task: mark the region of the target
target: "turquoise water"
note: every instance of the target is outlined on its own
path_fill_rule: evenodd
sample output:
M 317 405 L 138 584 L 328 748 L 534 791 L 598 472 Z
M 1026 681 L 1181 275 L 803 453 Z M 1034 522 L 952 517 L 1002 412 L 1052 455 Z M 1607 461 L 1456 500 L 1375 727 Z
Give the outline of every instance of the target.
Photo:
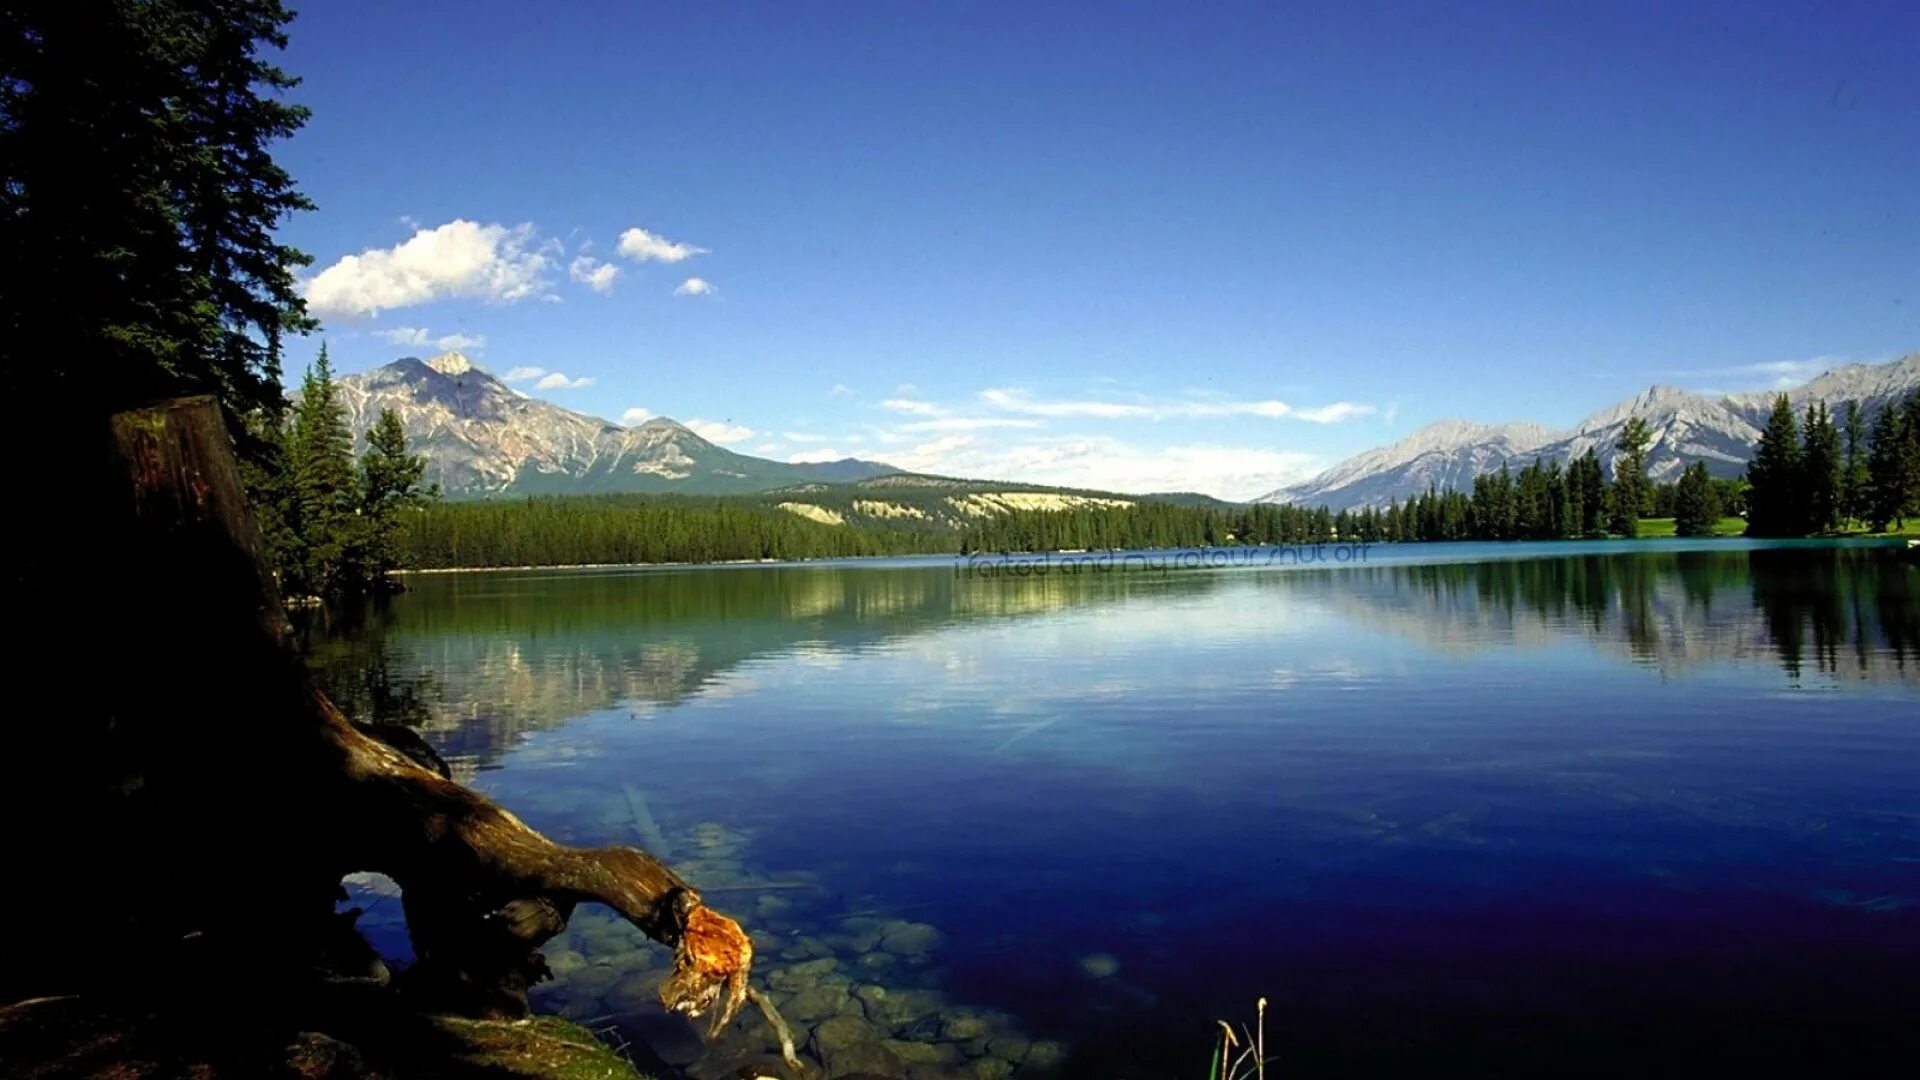
M 1920 981 L 1920 565 L 1886 547 L 1680 542 L 1379 546 L 1346 559 L 1235 553 L 1218 569 L 1153 555 L 1121 573 L 1096 561 L 898 560 L 796 566 L 431 575 L 364 620 L 314 630 L 315 664 L 351 709 L 419 723 L 465 778 L 553 836 L 580 843 L 632 842 L 658 850 L 757 934 L 763 982 L 831 1066 L 914 1076 L 1204 1076 L 1216 1019 L 1245 1022 L 1265 996 L 1269 1052 L 1293 1075 L 1830 1066 L 1916 1045 L 1910 1020 Z M 766 1026 L 750 1017 L 710 1048 L 648 1002 L 667 954 L 592 909 L 549 951 L 561 976 L 539 1002 L 618 1032 L 654 1067 L 716 1077 L 767 1053 Z M 388 951 L 405 953 L 397 902 L 373 900 L 367 922 Z

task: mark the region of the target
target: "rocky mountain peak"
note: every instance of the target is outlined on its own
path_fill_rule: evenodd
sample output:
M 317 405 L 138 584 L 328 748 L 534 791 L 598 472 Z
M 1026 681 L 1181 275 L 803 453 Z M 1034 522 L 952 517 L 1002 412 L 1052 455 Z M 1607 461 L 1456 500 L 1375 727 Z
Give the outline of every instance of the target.
M 456 351 L 449 351 L 429 358 L 424 361 L 426 366 L 444 375 L 457 376 L 475 370 L 475 365 L 463 354 Z
M 727 451 L 667 417 L 654 417 L 631 429 L 513 390 L 459 352 L 446 352 L 424 360 L 412 356 L 337 381 L 339 396 L 357 441 L 385 409 L 399 416 L 411 447 L 428 459 L 427 477 L 452 496 L 658 492 L 722 494 L 763 491 L 809 480 L 855 480 L 897 471 L 870 461 L 813 465 L 775 462 Z
M 1564 464 L 1592 449 L 1610 469 L 1618 453 L 1618 434 L 1630 417 L 1646 420 L 1654 435 L 1648 458 L 1648 474 L 1657 481 L 1673 481 L 1688 464 L 1701 461 L 1717 476 L 1737 476 L 1743 470 L 1779 391 L 1720 397 L 1657 384 L 1586 417 L 1572 431 L 1560 432 L 1539 424 L 1484 425 L 1455 419 L 1428 425 L 1389 446 L 1368 450 L 1338 463 L 1313 478 L 1270 493 L 1262 501 L 1324 505 L 1336 510 L 1403 502 L 1430 487 L 1470 487 L 1474 477 L 1509 462 L 1516 468 L 1538 457 Z M 1868 414 L 1920 386 L 1920 353 L 1887 363 L 1837 367 L 1787 393 L 1797 411 L 1818 400 L 1838 415 L 1845 402 L 1857 402 Z

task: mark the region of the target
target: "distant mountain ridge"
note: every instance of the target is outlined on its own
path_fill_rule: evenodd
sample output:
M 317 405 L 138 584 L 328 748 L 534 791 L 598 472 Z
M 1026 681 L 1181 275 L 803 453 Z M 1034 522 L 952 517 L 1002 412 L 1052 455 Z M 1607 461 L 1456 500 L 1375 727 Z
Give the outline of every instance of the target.
M 1451 419 L 1428 425 L 1393 444 L 1353 456 L 1303 482 L 1274 490 L 1256 501 L 1324 506 L 1336 511 L 1403 502 L 1432 487 L 1470 488 L 1474 477 L 1509 463 L 1515 469 L 1538 458 L 1565 463 L 1595 449 L 1611 475 L 1618 436 L 1627 419 L 1638 415 L 1653 430 L 1648 472 L 1655 481 L 1673 481 L 1690 464 L 1703 461 L 1714 475 L 1730 477 L 1742 474 L 1778 391 L 1711 397 L 1660 384 L 1585 417 L 1571 429 L 1559 430 L 1536 423 L 1481 424 Z M 1848 365 L 1831 370 L 1786 393 L 1798 412 L 1818 400 L 1838 417 L 1847 402 L 1858 401 L 1870 420 L 1881 405 L 1920 388 L 1920 352 L 1888 363 Z
M 337 378 L 337 389 L 357 443 L 384 408 L 393 410 L 400 418 L 411 448 L 428 459 L 427 477 L 451 497 L 540 494 L 678 493 L 701 495 L 749 494 L 809 482 L 846 483 L 898 472 L 892 466 L 850 458 L 821 464 L 791 464 L 745 455 L 717 446 L 676 421 L 659 416 L 630 428 L 517 392 L 455 351 L 424 359 L 407 357 L 364 373 Z

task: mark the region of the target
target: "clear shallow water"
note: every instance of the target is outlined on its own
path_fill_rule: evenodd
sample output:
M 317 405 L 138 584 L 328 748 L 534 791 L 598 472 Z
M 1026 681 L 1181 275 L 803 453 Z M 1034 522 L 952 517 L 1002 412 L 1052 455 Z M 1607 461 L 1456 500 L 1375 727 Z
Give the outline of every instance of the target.
M 433 575 L 362 622 L 316 631 L 316 663 L 356 711 L 415 718 L 469 780 L 557 838 L 664 846 L 676 866 L 759 933 L 761 966 L 805 1028 L 837 1014 L 865 1022 L 917 1076 L 1018 1073 L 1203 1077 L 1215 1019 L 1250 1020 L 1255 997 L 1269 998 L 1268 1046 L 1294 1075 L 1376 1071 L 1477 1072 L 1865 1062 L 1874 1051 L 1914 1051 L 1920 962 L 1920 566 L 1885 549 L 1646 542 L 1634 545 L 1438 545 L 1372 549 L 1364 566 L 1012 573 L 933 560 L 783 567 Z M 587 910 L 563 943 L 544 1004 L 617 1026 L 647 1054 L 713 1076 L 765 1047 L 757 1022 L 705 1053 L 645 1000 L 666 953 Z M 396 903 L 367 917 L 388 948 L 404 949 Z

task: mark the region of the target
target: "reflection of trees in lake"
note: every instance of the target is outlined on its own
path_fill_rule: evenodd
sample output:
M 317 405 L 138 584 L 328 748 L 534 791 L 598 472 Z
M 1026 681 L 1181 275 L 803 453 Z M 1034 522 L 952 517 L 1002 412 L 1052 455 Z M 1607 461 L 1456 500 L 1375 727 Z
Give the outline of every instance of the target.
M 1266 573 L 1223 571 L 965 578 L 944 567 L 917 569 L 807 567 L 601 573 L 569 572 L 454 575 L 416 578 L 413 591 L 342 622 L 309 626 L 310 654 L 326 685 L 359 717 L 422 725 L 456 765 L 489 762 L 523 733 L 621 704 L 640 717 L 725 688 L 729 679 L 749 678 L 756 657 L 817 657 L 825 674 L 839 659 L 907 638 L 972 623 L 1123 604 L 1137 609 L 1222 589 L 1258 588 L 1283 605 L 1310 598 L 1357 621 L 1443 649 L 1469 652 L 1495 645 L 1544 645 L 1570 634 L 1659 668 L 1772 656 L 1796 678 L 1811 655 L 1816 671 L 1867 678 L 1910 678 L 1909 661 L 1920 635 L 1920 570 L 1887 551 L 1819 548 L 1769 551 L 1651 552 Z
M 296 634 L 307 661 L 331 697 L 356 720 L 421 728 L 430 725 L 433 704 L 441 699 L 433 672 L 405 663 L 389 635 L 391 598 L 382 594 L 359 605 L 345 605 L 336 609 L 302 608 L 292 613 Z
M 617 573 L 567 572 L 427 576 L 413 579 L 413 591 L 386 605 L 370 605 L 354 620 L 312 627 L 310 655 L 326 686 L 353 707 L 352 714 L 422 724 L 455 767 L 490 762 L 520 735 L 593 711 L 625 704 L 637 717 L 719 690 L 724 680 L 757 657 L 807 653 L 827 660 L 954 625 L 1116 601 L 1149 584 L 1135 575 L 968 580 L 945 567 L 919 569 L 787 567 Z
M 1920 569 L 1890 549 L 1821 547 L 1758 550 L 1624 553 L 1561 558 L 1379 567 L 1315 576 L 1339 611 L 1442 648 L 1472 651 L 1494 643 L 1543 643 L 1574 629 L 1604 647 L 1617 644 L 1639 662 L 1668 667 L 1770 653 L 1792 677 L 1799 677 L 1811 656 L 1816 671 L 1836 676 L 1895 678 L 1910 676 L 1916 641 L 1920 641 Z
M 1753 602 L 1764 614 L 1770 640 L 1788 674 L 1798 678 L 1809 655 L 1816 670 L 1828 674 L 1870 674 L 1873 668 L 1888 666 L 1896 673 L 1910 676 L 1920 627 L 1920 569 L 1913 561 L 1885 551 L 1816 549 L 1811 551 L 1780 550 L 1752 552 L 1751 575 Z

